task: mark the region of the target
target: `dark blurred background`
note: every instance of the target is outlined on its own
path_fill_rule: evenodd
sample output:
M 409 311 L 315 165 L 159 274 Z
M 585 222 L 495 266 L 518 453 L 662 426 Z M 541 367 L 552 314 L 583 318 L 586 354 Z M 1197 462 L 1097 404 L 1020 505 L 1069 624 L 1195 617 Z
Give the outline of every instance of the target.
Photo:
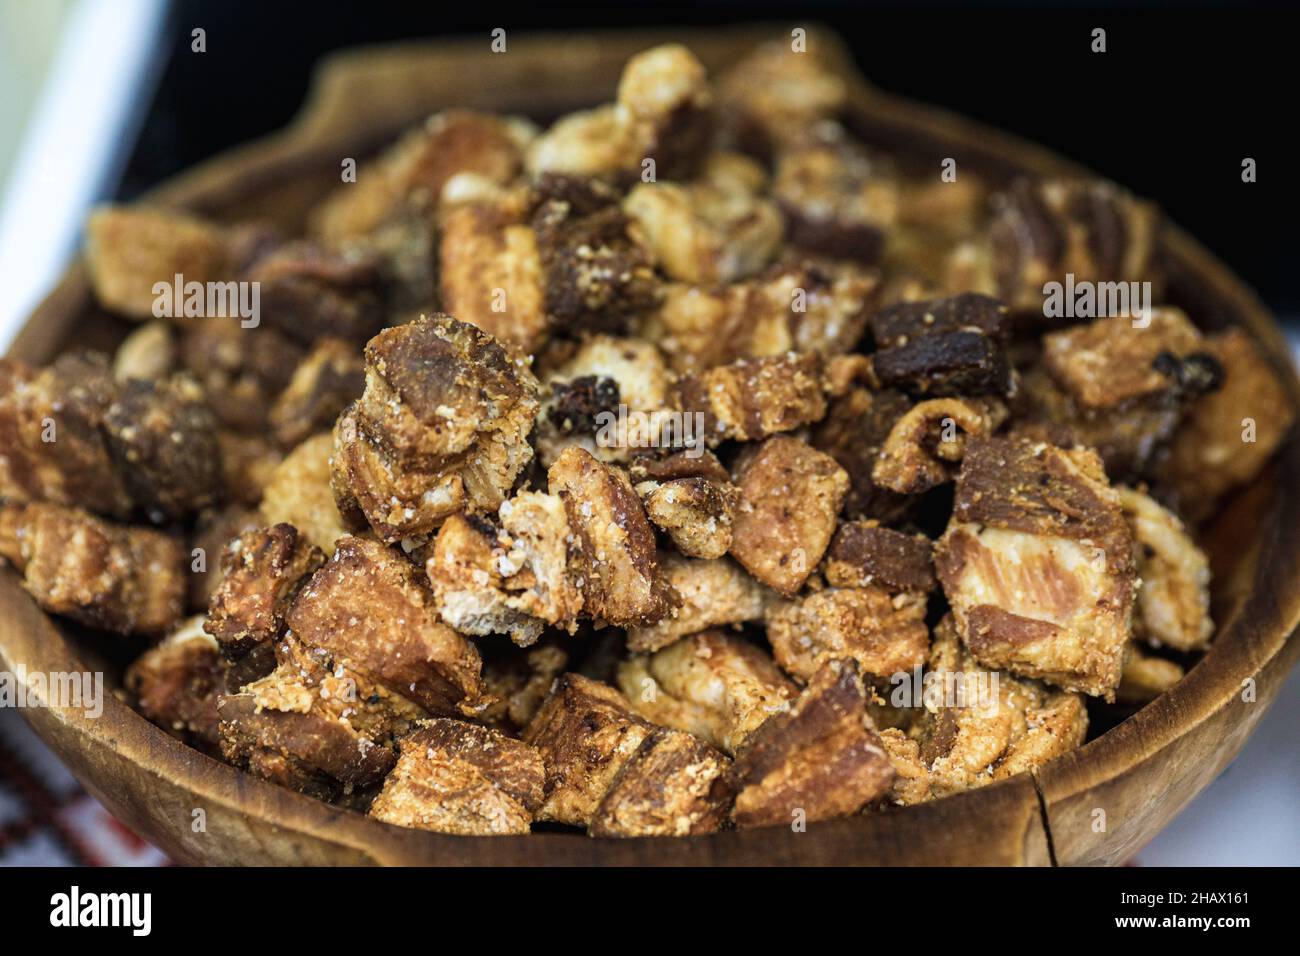
M 844 36 L 866 77 L 886 90 L 936 103 L 1042 143 L 1159 202 L 1170 217 L 1211 247 L 1281 312 L 1300 312 L 1300 296 L 1289 276 L 1295 245 L 1288 219 L 1297 210 L 1281 139 L 1294 123 L 1296 4 L 1021 4 L 704 2 L 568 4 L 285 3 L 177 0 L 167 12 L 161 79 L 115 194 L 124 200 L 221 149 L 282 126 L 302 104 L 314 61 L 331 50 L 358 44 L 438 36 L 488 36 L 490 29 L 575 31 L 599 27 L 690 26 L 766 21 L 785 26 L 821 22 Z M 1248 155 L 1258 160 L 1259 182 L 1241 183 L 1241 160 Z M 207 53 L 190 53 L 190 30 L 198 25 L 207 31 Z M 1091 29 L 1106 28 L 1108 53 L 1090 52 Z

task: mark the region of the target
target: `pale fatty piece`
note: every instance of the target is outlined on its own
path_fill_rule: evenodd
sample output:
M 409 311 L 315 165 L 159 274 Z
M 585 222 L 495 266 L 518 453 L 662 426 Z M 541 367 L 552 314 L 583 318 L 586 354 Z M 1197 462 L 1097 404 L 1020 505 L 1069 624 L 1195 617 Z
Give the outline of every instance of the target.
M 827 583 L 834 587 L 865 587 L 878 585 L 893 593 L 910 591 L 925 594 L 937 586 L 933 571 L 932 542 L 922 534 L 909 534 L 881 526 L 875 520 L 842 522 L 832 540 L 823 568 Z
M 787 597 L 794 595 L 818 566 L 830 542 L 849 484 L 848 476 L 831 457 L 790 436 L 776 436 L 745 451 L 735 466 L 735 479 L 743 499 L 734 523 L 731 553 L 755 578 Z
M 1126 645 L 1124 657 L 1121 682 L 1116 692 L 1116 699 L 1121 704 L 1144 705 L 1176 685 L 1185 675 L 1184 668 L 1176 662 L 1147 653 L 1135 640 Z
M 488 701 L 484 698 L 479 653 L 469 642 L 438 620 L 433 594 L 419 580 L 414 566 L 379 542 L 345 536 L 330 559 L 300 590 L 286 618 L 290 630 L 307 645 L 327 651 L 350 669 L 366 675 L 435 715 L 476 715 Z
M 761 620 L 767 596 L 764 587 L 735 562 L 723 557 L 715 559 L 696 559 L 668 552 L 661 559 L 659 571 L 680 597 L 682 603 L 656 624 L 629 628 L 627 632 L 627 645 L 630 650 L 646 652 L 656 651 L 687 635 L 710 628 Z
M 872 479 L 875 484 L 895 493 L 911 495 L 920 494 L 952 480 L 970 439 L 991 435 L 1008 417 L 1008 409 L 999 399 L 991 397 L 962 398 L 962 397 L 929 399 L 914 405 L 897 420 L 882 444 L 872 471 Z
M 100 304 L 109 310 L 139 321 L 157 317 L 155 283 L 165 283 L 170 290 L 177 275 L 187 283 L 233 279 L 227 236 L 219 228 L 190 215 L 158 207 L 106 205 L 92 212 L 86 224 L 86 262 L 92 290 Z M 184 324 L 183 316 L 172 320 Z
M 151 381 L 162 378 L 174 370 L 178 357 L 178 349 L 174 329 L 165 319 L 155 319 L 142 325 L 125 337 L 114 353 L 112 363 L 113 380 L 120 384 L 133 379 Z
M 597 622 L 627 627 L 652 624 L 666 617 L 681 599 L 659 571 L 654 533 L 627 474 L 615 466 L 602 464 L 581 448 L 567 448 L 548 471 L 549 492 L 562 499 L 578 548 L 569 560 L 575 584 L 582 591 L 585 614 Z
M 23 586 L 45 612 L 66 616 L 86 625 L 122 634 L 163 635 L 181 620 L 186 596 L 186 560 L 180 541 L 168 534 L 146 528 L 112 524 L 79 509 L 38 502 L 23 504 L 0 501 L 0 552 L 23 576 Z
M 1100 459 L 1090 449 L 1061 449 L 1043 442 L 1009 438 L 978 438 L 968 441 L 949 527 L 936 547 L 935 564 L 963 640 L 979 663 L 1111 700 L 1119 683 L 1124 645 L 1130 637 L 1136 586 L 1134 539 L 1122 512 L 1120 495 L 1108 485 Z
M 529 833 L 532 815 L 542 803 L 545 771 L 539 750 L 494 730 L 450 719 L 434 719 L 421 726 L 401 741 L 398 760 L 368 811 L 370 817 L 400 826 L 461 835 L 501 835 Z
M 679 404 L 684 413 L 701 416 L 705 443 L 714 448 L 724 440 L 755 441 L 818 421 L 826 414 L 822 359 L 816 354 L 788 353 L 777 357 L 738 361 L 687 376 L 679 384 Z
M 325 555 L 291 525 L 280 524 L 243 533 L 226 545 L 220 556 L 222 578 L 213 595 L 203 629 L 216 640 L 224 658 L 232 661 L 244 658 L 259 645 L 274 643 L 283 633 L 288 610 L 302 585 L 325 562 Z
M 880 738 L 898 773 L 890 796 L 894 803 L 910 805 L 991 783 L 1038 767 L 1057 756 L 1078 748 L 1085 738 L 1088 720 L 1082 695 L 1051 689 L 1036 681 L 1019 679 L 1004 672 L 983 670 L 960 643 L 950 614 L 936 628 L 924 689 L 913 688 L 914 697 L 908 706 L 920 709 L 918 718 L 907 731 L 893 727 L 882 731 Z
M 90 353 L 68 353 L 45 368 L 37 369 L 20 360 L 0 356 L 0 496 L 13 501 L 44 500 L 52 503 L 85 508 L 110 517 L 125 518 L 134 505 L 113 459 L 104 431 L 104 418 L 117 391 L 103 356 Z
M 277 442 L 284 448 L 292 448 L 316 433 L 332 429 L 337 417 L 349 403 L 361 396 L 365 381 L 364 368 L 360 349 L 340 338 L 328 337 L 319 340 L 298 365 L 288 384 L 276 399 L 270 411 L 269 421 Z
M 622 696 L 612 687 L 571 672 L 560 677 L 551 693 L 522 734 L 524 742 L 540 749 L 546 769 L 545 800 L 534 817 L 538 821 L 549 821 L 586 827 L 621 769 L 655 728 L 631 712 Z
M 333 553 L 336 541 L 348 533 L 337 507 L 331 484 L 330 456 L 335 444 L 330 434 L 322 433 L 307 439 L 287 454 L 276 466 L 268 478 L 261 496 L 259 514 L 264 525 L 287 523 L 293 526 L 315 546 L 328 555 Z
M 218 504 L 223 496 L 225 481 L 216 419 L 198 382 L 187 373 L 178 373 L 156 381 L 131 380 L 121 385 L 104 415 L 103 427 L 114 462 L 132 499 L 156 522 L 181 519 L 201 509 Z
M 643 482 L 635 486 L 651 522 L 669 535 L 677 549 L 686 556 L 704 559 L 720 558 L 729 551 L 732 541 L 732 529 L 740 501 L 740 491 L 730 482 L 719 482 L 700 477 L 675 479 L 664 483 Z
M 899 673 L 909 672 L 924 661 L 929 645 L 929 632 L 926 623 L 926 594 L 906 591 L 894 594 L 879 585 L 863 587 L 833 587 L 820 589 L 784 602 L 774 602 L 766 608 L 767 635 L 778 663 L 787 673 L 806 681 L 829 659 L 853 659 L 860 667 L 862 673 L 882 683 Z
M 648 736 L 618 774 L 595 811 L 588 832 L 595 837 L 689 836 L 714 832 L 725 823 L 732 796 L 726 776 L 730 760 L 690 733 L 659 729 Z
M 478 636 L 507 633 L 518 646 L 535 644 L 546 625 L 562 627 L 573 633 L 585 601 L 568 566 L 573 536 L 562 499 L 545 493 L 523 491 L 502 504 L 495 524 L 483 518 L 453 514 L 440 528 L 424 566 L 443 621 L 461 633 Z
M 653 723 L 694 734 L 730 756 L 735 754 L 749 736 L 770 717 L 785 710 L 798 693 L 795 684 L 786 677 L 763 649 L 739 636 L 718 630 L 708 630 L 679 640 L 651 654 L 632 654 L 617 667 L 617 682 L 633 711 Z
M 1141 583 L 1137 596 L 1134 618 L 1134 635 L 1157 647 L 1169 647 L 1183 652 L 1206 649 L 1214 629 L 1210 614 L 1210 573 L 1208 557 L 1197 546 L 1178 517 L 1141 491 L 1121 486 L 1115 489 L 1137 545 L 1137 573 Z
M 181 739 L 191 741 L 203 748 L 215 751 L 219 742 L 217 705 L 217 697 L 225 688 L 225 663 L 221 658 L 215 641 L 202 630 L 203 616 L 197 615 L 188 619 L 158 644 L 146 651 L 129 666 L 124 677 L 124 684 L 141 713 L 149 720 Z
M 867 695 L 853 660 L 829 660 L 818 669 L 793 705 L 758 728 L 735 758 L 729 779 L 737 794 L 731 817 L 738 827 L 790 825 L 853 815 L 888 794 L 896 774 L 866 711 Z

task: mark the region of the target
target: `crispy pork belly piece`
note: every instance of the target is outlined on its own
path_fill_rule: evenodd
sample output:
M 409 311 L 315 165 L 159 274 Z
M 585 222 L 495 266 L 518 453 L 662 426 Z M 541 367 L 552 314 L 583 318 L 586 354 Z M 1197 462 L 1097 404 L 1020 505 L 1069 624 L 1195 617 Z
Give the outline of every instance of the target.
M 485 662 L 484 679 L 486 691 L 493 699 L 479 718 L 490 726 L 495 726 L 517 736 L 527 726 L 549 694 L 555 681 L 568 667 L 569 653 L 557 643 L 541 642 L 521 654 L 514 653 Z
M 521 172 L 523 149 L 534 134 L 531 124 L 520 119 L 464 110 L 449 110 L 433 115 L 419 127 L 409 132 L 367 167 L 360 169 L 356 182 L 341 186 L 315 210 L 310 225 L 314 234 L 334 243 L 380 230 L 406 207 L 426 210 L 437 205 L 450 185 L 465 177 L 495 185 L 506 185 Z
M 762 46 L 737 64 L 719 79 L 719 105 L 724 121 L 735 138 L 749 151 L 765 156 L 782 147 L 797 147 L 808 142 L 814 127 L 837 116 L 847 100 L 847 88 L 844 79 L 831 71 L 815 50 L 794 52 L 788 43 L 773 42 Z
M 174 328 L 166 320 L 156 319 L 145 323 L 127 336 L 115 351 L 112 363 L 113 380 L 121 384 L 133 379 L 153 381 L 164 377 L 175 369 L 179 354 Z
M 824 572 L 827 583 L 834 587 L 867 587 L 879 585 L 892 593 L 912 592 L 926 594 L 937 586 L 933 570 L 931 541 L 922 534 L 909 534 L 880 526 L 876 521 L 850 521 L 840 525 L 833 538 L 825 561 Z
M 708 83 L 705 68 L 690 50 L 679 44 L 664 44 L 639 53 L 628 60 L 620 79 L 617 96 L 620 118 L 627 126 L 631 139 L 640 152 L 633 161 L 643 169 L 644 159 L 653 159 L 657 176 L 670 179 L 691 175 L 709 148 L 714 134 L 713 93 Z
M 866 713 L 867 695 L 854 660 L 829 660 L 813 674 L 807 686 L 789 709 L 772 717 L 752 734 L 731 767 L 730 781 L 737 793 L 731 817 L 738 827 L 789 825 L 796 820 L 809 822 L 853 815 L 890 792 L 895 772 Z
M 104 420 L 117 391 L 104 358 L 96 353 L 67 353 L 45 368 L 36 369 L 19 360 L 0 357 L 0 497 L 17 501 L 38 500 L 84 508 L 113 517 L 124 518 L 131 512 L 133 503 L 115 463 L 104 433 Z
M 290 630 L 307 645 L 327 651 L 350 669 L 363 673 L 435 715 L 475 715 L 484 705 L 480 658 L 475 648 L 456 632 L 439 621 L 432 592 L 420 583 L 414 566 L 389 548 L 375 541 L 346 536 L 332 556 L 300 590 L 286 618 Z
M 1168 459 L 1159 468 L 1161 479 L 1172 487 L 1190 520 L 1206 518 L 1224 492 L 1252 481 L 1272 456 L 1295 421 L 1295 411 L 1282 380 L 1246 332 L 1237 328 L 1206 338 L 1205 348 L 1217 361 L 1224 373 L 1220 390 L 1199 397 L 1190 408 L 1171 445 Z
M 645 739 L 617 776 L 596 809 L 589 827 L 590 835 L 597 837 L 686 836 L 716 832 L 726 820 L 732 796 L 726 777 L 730 760 L 691 734 L 678 731 L 658 729 Z
M 787 597 L 795 594 L 821 561 L 835 529 L 839 510 L 848 492 L 849 480 L 844 470 L 829 456 L 794 438 L 779 435 L 745 451 L 735 465 L 736 481 L 743 499 L 734 523 L 731 553 L 754 577 Z
M 287 387 L 276 399 L 270 411 L 269 421 L 277 442 L 284 448 L 292 448 L 316 433 L 332 430 L 338 416 L 347 405 L 361 395 L 365 380 L 362 358 L 359 349 L 340 338 L 328 337 L 319 341 L 297 366 Z
M 784 222 L 774 203 L 750 190 L 747 179 L 727 175 L 681 183 L 664 181 L 637 183 L 623 200 L 623 210 L 632 221 L 659 269 L 672 280 L 696 284 L 728 283 L 756 274 L 774 258 L 780 244 Z
M 897 179 L 862 148 L 841 135 L 781 151 L 777 156 L 772 192 L 786 221 L 786 241 L 808 252 L 873 265 L 881 258 L 886 235 L 897 222 L 899 200 Z
M 666 483 L 644 482 L 636 486 L 650 521 L 668 534 L 679 551 L 686 556 L 707 559 L 720 558 L 730 549 L 732 542 L 732 527 L 740 502 L 740 491 L 729 482 L 717 482 L 701 477 L 675 479 Z
M 1133 624 L 1135 634 L 1155 647 L 1165 646 L 1180 651 L 1202 650 L 1207 646 L 1215 628 L 1209 612 L 1210 602 L 1209 593 L 1210 571 L 1208 558 L 1197 546 L 1178 517 L 1141 491 L 1121 486 L 1116 488 L 1123 511 L 1137 544 L 1137 573 L 1142 585 L 1138 590 Z
M 247 274 L 248 280 L 259 284 L 261 313 L 266 322 L 296 342 L 309 346 L 324 337 L 335 337 L 360 345 L 381 328 L 385 319 L 381 285 L 382 275 L 378 258 L 364 250 L 355 249 L 339 252 L 309 241 L 288 242 L 259 259 Z
M 1153 205 L 1137 199 L 1112 184 L 1101 181 L 1054 179 L 1033 182 L 1020 179 L 1008 190 L 992 197 L 993 213 L 987 236 L 996 293 L 1018 313 L 1042 315 L 1045 282 L 1064 282 L 1066 274 L 1073 274 L 1077 283 L 1158 281 L 1155 256 L 1159 232 L 1159 214 Z
M 154 305 L 158 298 L 153 288 L 159 281 L 171 286 L 177 274 L 187 282 L 205 283 L 226 278 L 230 265 L 226 237 L 218 227 L 180 212 L 144 206 L 100 206 L 88 219 L 86 229 L 86 260 L 92 289 L 101 306 L 138 321 L 155 318 Z
M 646 322 L 642 333 L 657 340 L 667 352 L 674 368 L 681 372 L 695 372 L 738 359 L 772 357 L 793 351 L 835 356 L 855 347 L 862 337 L 880 285 L 876 274 L 853 268 L 826 269 L 807 261 L 774 265 L 753 279 L 728 285 L 704 286 L 669 283 L 661 305 Z
M 93 627 L 124 634 L 161 635 L 172 629 L 182 616 L 186 594 L 185 557 L 181 543 L 172 536 L 146 528 L 112 524 L 79 509 L 44 503 L 0 503 L 0 555 L 8 559 L 23 577 L 23 586 L 42 609 Z
M 629 221 L 618 205 L 618 193 L 597 184 L 557 183 L 554 177 L 546 177 L 538 187 L 544 197 L 531 221 L 539 254 L 544 292 L 544 307 L 549 327 L 571 333 L 592 330 L 624 333 L 633 319 L 653 308 L 659 300 L 659 285 L 648 252 L 629 233 Z
M 288 610 L 302 585 L 325 561 L 324 553 L 314 546 L 291 525 L 283 523 L 244 533 L 227 544 L 221 555 L 222 579 L 213 596 L 203 629 L 217 641 L 223 656 L 228 660 L 240 660 L 259 645 L 273 643 L 283 634 Z
M 528 352 L 536 351 L 545 340 L 549 326 L 545 308 L 543 265 L 534 228 L 518 220 L 519 214 L 496 203 L 472 203 L 448 210 L 441 220 L 439 254 L 439 282 L 441 307 L 465 322 L 474 325 L 500 341 Z
M 266 483 L 259 509 L 261 520 L 267 526 L 286 522 L 295 527 L 313 545 L 328 555 L 333 553 L 336 541 L 348 533 L 331 489 L 330 457 L 334 446 L 333 438 L 327 433 L 313 436 L 296 447 L 276 466 Z
M 1136 585 L 1134 540 L 1123 513 L 1120 495 L 1108 485 L 1099 457 L 1087 448 L 1065 449 L 1025 439 L 971 438 L 958 479 L 952 518 L 934 553 L 936 568 L 966 646 L 981 664 L 1111 700 L 1119 682 L 1124 644 L 1129 640 Z
M 737 564 L 727 558 L 695 559 L 671 553 L 661 559 L 660 572 L 681 598 L 681 605 L 657 624 L 627 629 L 628 648 L 635 651 L 651 652 L 666 646 L 683 636 L 714 627 L 760 620 L 763 614 L 765 597 L 763 587 Z
M 930 701 L 908 731 L 887 728 L 879 735 L 898 773 L 890 799 L 899 804 L 913 804 L 981 786 L 1033 769 L 1082 745 L 1087 729 L 1087 714 L 1081 694 L 1054 690 L 1036 681 L 1019 679 L 1004 672 L 984 670 L 960 645 L 950 616 L 937 626 L 926 678 L 935 690 L 925 692 Z
M 545 767 L 545 799 L 534 819 L 586 827 L 592 820 L 598 807 L 622 768 L 655 728 L 631 712 L 622 696 L 612 687 L 571 672 L 562 676 L 523 733 L 523 741 L 540 750 Z
M 549 468 L 566 446 L 579 445 L 602 461 L 626 461 L 635 450 L 682 444 L 699 436 L 673 433 L 676 426 L 670 407 L 674 379 L 657 347 L 647 340 L 597 334 L 585 339 L 573 354 L 546 375 L 542 391 L 547 394 L 538 417 L 537 448 L 540 463 Z M 620 425 L 620 405 L 626 410 Z
M 617 682 L 631 707 L 644 718 L 656 724 L 692 733 L 728 754 L 735 754 L 752 732 L 772 716 L 783 711 L 797 695 L 797 690 L 764 650 L 737 635 L 711 629 L 686 637 L 650 654 L 633 653 L 617 667 Z
M 865 587 L 825 588 L 788 601 L 771 604 L 766 611 L 767 634 L 777 662 L 786 672 L 806 682 L 828 659 L 853 659 L 860 667 L 862 673 L 882 682 L 898 673 L 910 671 L 924 662 L 930 640 L 926 622 L 926 594 L 909 591 L 894 594 L 879 585 Z
M 124 683 L 141 714 L 173 735 L 208 748 L 215 748 L 219 741 L 218 726 L 217 697 L 225 688 L 225 667 L 215 642 L 202 628 L 203 616 L 198 615 L 184 621 L 175 631 L 135 660 L 126 671 Z
M 562 499 L 578 547 L 569 563 L 583 596 L 585 614 L 600 623 L 629 627 L 656 623 L 668 614 L 681 600 L 659 571 L 654 533 L 627 474 L 617 467 L 602 464 L 581 448 L 568 447 L 548 471 L 549 492 Z
M 211 509 L 200 513 L 190 539 L 187 608 L 191 611 L 207 611 L 212 595 L 216 591 L 223 574 L 221 557 L 227 544 L 245 532 L 254 530 L 262 526 L 256 511 L 239 505 L 232 505 L 221 509 Z
M 246 685 L 240 692 L 220 695 L 217 705 L 222 755 L 232 764 L 278 784 L 328 801 L 377 785 L 393 767 L 397 758 L 395 741 L 428 715 L 414 702 L 346 666 L 323 648 L 306 646 L 290 633 L 276 643 L 277 668 L 269 674 Z
M 991 435 L 1007 418 L 1007 407 L 997 398 L 954 398 L 923 400 L 903 414 L 894 425 L 884 441 L 872 470 L 872 480 L 877 485 L 899 494 L 919 494 L 951 481 L 971 439 Z
M 1135 642 L 1130 642 L 1125 649 L 1121 681 L 1116 693 L 1118 703 L 1133 705 L 1144 705 L 1171 688 L 1181 680 L 1185 673 L 1183 667 L 1175 662 L 1147 653 Z
M 603 177 L 625 182 L 643 173 L 645 160 L 653 160 L 656 177 L 689 176 L 712 141 L 712 97 L 703 66 L 687 48 L 673 43 L 648 49 L 631 58 L 624 67 L 615 103 L 566 115 L 530 144 L 527 155 L 527 170 L 534 175 L 549 173 Z
M 849 518 L 876 518 L 887 522 L 902 517 L 910 506 L 912 499 L 877 484 L 872 476 L 881 449 L 895 425 L 912 406 L 911 401 L 899 390 L 878 390 L 852 385 L 830 402 L 826 416 L 813 431 L 811 442 L 815 448 L 830 455 L 846 470 L 850 480 L 850 489 L 845 501 L 844 512 Z
M 515 359 L 489 336 L 473 326 L 439 314 L 384 331 L 366 346 L 367 382 L 362 398 L 343 412 L 336 425 L 331 478 L 340 512 L 355 525 L 359 516 L 386 542 L 429 534 L 449 515 L 466 507 L 479 512 L 498 509 L 534 453 L 528 440 L 538 409 L 537 382 L 522 359 Z
M 708 445 L 715 446 L 725 440 L 756 441 L 778 433 L 790 431 L 824 418 L 827 408 L 823 387 L 823 365 L 820 355 L 788 353 L 778 357 L 739 361 L 688 376 L 679 383 L 679 401 L 684 412 L 703 416 L 703 431 Z
M 368 811 L 370 817 L 400 826 L 463 835 L 528 834 L 533 813 L 542 803 L 545 772 L 540 751 L 497 731 L 450 719 L 432 719 L 400 742 L 400 757 Z
M 129 494 L 154 522 L 179 519 L 217 503 L 222 498 L 225 484 L 216 419 L 197 380 L 185 373 L 154 381 L 131 380 L 122 385 L 105 413 L 103 425 L 111 453 Z
M 901 388 L 917 398 L 984 395 L 1009 396 L 1015 391 L 1015 377 L 1004 347 L 1011 333 L 1007 307 L 994 299 L 971 292 L 949 298 L 895 304 L 884 309 L 871 320 L 878 348 L 872 359 L 875 373 L 882 386 Z
M 185 332 L 181 341 L 181 361 L 202 385 L 211 407 L 222 425 L 235 431 L 262 432 L 267 428 L 269 411 L 288 383 L 303 354 L 302 347 L 268 325 L 242 329 L 238 321 L 226 319 L 209 319 Z
M 460 633 L 481 636 L 503 632 L 522 647 L 535 643 L 547 624 L 575 631 L 584 598 L 568 570 L 571 531 L 564 503 L 558 496 L 525 490 L 501 505 L 497 525 L 478 517 L 453 515 L 441 526 L 425 565 L 442 620 Z

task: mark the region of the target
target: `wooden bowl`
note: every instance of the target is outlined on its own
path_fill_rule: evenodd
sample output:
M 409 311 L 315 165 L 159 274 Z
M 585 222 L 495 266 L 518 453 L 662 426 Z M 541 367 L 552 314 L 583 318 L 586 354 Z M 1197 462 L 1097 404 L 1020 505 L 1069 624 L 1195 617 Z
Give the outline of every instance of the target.
M 1030 774 L 934 802 L 810 826 L 804 834 L 777 827 L 679 839 L 614 840 L 551 832 L 522 837 L 458 837 L 397 828 L 269 784 L 189 749 L 110 696 L 97 720 L 72 707 L 27 707 L 24 716 L 88 789 L 129 826 L 182 862 L 228 864 L 1087 864 L 1122 862 L 1154 835 L 1229 763 L 1263 715 L 1300 651 L 1300 498 L 1292 495 L 1300 475 L 1300 443 L 1291 438 L 1269 470 L 1231 502 L 1207 536 L 1216 578 L 1214 608 L 1220 630 L 1211 649 L 1174 689 L 1076 751 Z M 185 207 L 219 220 L 259 217 L 297 228 L 310 204 L 337 183 L 341 158 L 365 156 L 429 113 L 452 105 L 515 112 L 544 119 L 610 98 L 627 56 L 666 39 L 687 42 L 714 72 L 765 40 L 789 35 L 776 26 L 730 30 L 511 38 L 508 55 L 490 54 L 486 40 L 410 44 L 342 53 L 322 62 L 303 112 L 287 130 L 215 158 L 158 188 L 149 201 Z M 851 124 L 864 139 L 936 166 L 944 156 L 992 177 L 1082 171 L 1042 149 L 951 115 L 874 91 L 854 74 L 839 42 L 822 32 L 813 38 L 849 80 L 852 92 Z M 1282 338 L 1265 308 L 1245 286 L 1191 238 L 1171 226 L 1165 234 L 1171 298 L 1205 326 L 1242 325 L 1254 335 L 1284 376 L 1292 405 L 1300 403 L 1300 389 Z M 75 634 L 42 614 L 7 568 L 0 572 L 0 669 L 50 673 L 100 669 L 108 636 Z M 43 363 L 72 343 L 112 347 L 127 327 L 96 309 L 78 263 L 33 315 L 10 354 Z

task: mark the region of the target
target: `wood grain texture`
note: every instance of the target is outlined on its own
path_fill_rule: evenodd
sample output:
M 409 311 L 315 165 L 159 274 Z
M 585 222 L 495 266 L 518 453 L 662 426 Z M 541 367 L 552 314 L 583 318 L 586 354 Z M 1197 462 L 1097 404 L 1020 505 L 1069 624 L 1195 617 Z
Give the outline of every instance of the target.
M 1292 436 L 1275 466 L 1236 498 L 1209 537 L 1216 573 L 1215 610 L 1222 627 L 1212 648 L 1179 686 L 1080 750 L 1026 776 L 921 806 L 810 826 L 805 834 L 778 828 L 682 839 L 602 840 L 557 832 L 505 838 L 453 837 L 391 827 L 267 784 L 184 746 L 111 697 L 98 720 L 67 708 L 28 708 L 25 717 L 87 787 L 124 821 L 182 862 L 230 864 L 684 865 L 839 864 L 1084 864 L 1121 862 L 1159 830 L 1232 759 L 1268 707 L 1300 651 L 1295 629 L 1300 621 L 1300 502 L 1292 496 L 1300 476 L 1300 447 Z M 310 205 L 335 183 L 341 158 L 364 156 L 430 112 L 452 105 L 521 112 L 544 120 L 569 109 L 611 99 L 623 63 L 631 53 L 667 39 L 686 41 L 714 72 L 784 29 L 760 26 L 733 30 L 511 38 L 509 55 L 491 61 L 481 42 L 423 43 L 348 52 L 322 62 L 303 114 L 285 131 L 218 157 L 169 182 L 147 198 L 226 220 L 255 217 L 295 229 Z M 852 127 L 867 141 L 928 161 L 955 155 L 962 165 L 1000 178 L 1018 172 L 1079 173 L 1080 169 L 1042 149 L 944 112 L 884 95 L 853 75 L 839 42 L 824 33 L 813 36 L 853 84 Z M 1300 405 L 1300 389 L 1281 335 L 1258 299 L 1192 239 L 1173 227 L 1165 234 L 1172 299 L 1212 326 L 1242 324 L 1262 343 L 1286 380 L 1291 402 Z M 74 340 L 109 345 L 127 329 L 94 307 L 81 265 L 74 265 L 15 340 L 11 354 L 43 363 Z M 85 669 L 87 655 L 30 601 L 9 569 L 0 570 L 0 668 L 44 672 Z M 1254 704 L 1241 700 L 1242 683 L 1252 678 L 1257 686 Z M 206 833 L 192 829 L 197 808 L 206 816 Z M 1097 808 L 1106 811 L 1105 830 L 1093 827 Z

